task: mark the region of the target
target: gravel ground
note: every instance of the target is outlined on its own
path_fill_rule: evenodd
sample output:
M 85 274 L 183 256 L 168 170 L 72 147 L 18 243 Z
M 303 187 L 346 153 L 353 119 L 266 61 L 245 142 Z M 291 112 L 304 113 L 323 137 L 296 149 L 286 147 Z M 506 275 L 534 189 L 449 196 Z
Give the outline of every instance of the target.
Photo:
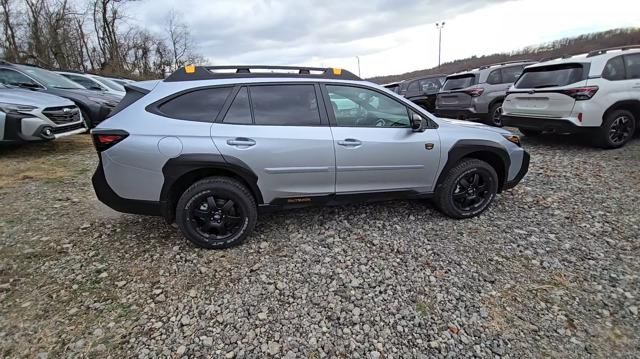
M 252 237 L 242 246 L 222 251 L 197 250 L 161 219 L 119 214 L 100 204 L 94 197 L 89 178 L 98 160 L 86 135 L 70 139 L 18 148 L 0 149 L 0 353 L 2 357 L 251 357 L 321 358 L 488 357 L 639 357 L 640 349 L 639 299 L 640 295 L 640 138 L 620 150 L 602 151 L 567 137 L 551 136 L 524 140 L 533 160 L 529 173 L 518 187 L 499 195 L 491 210 L 477 219 L 458 221 L 445 218 L 424 201 L 403 201 L 290 211 L 262 216 Z

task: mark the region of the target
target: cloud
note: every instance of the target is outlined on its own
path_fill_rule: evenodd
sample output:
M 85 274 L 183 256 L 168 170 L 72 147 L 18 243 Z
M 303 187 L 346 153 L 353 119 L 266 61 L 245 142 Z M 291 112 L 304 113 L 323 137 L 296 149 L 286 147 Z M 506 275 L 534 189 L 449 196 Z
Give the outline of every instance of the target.
M 321 0 L 298 1 L 294 0 L 246 0 L 242 1 L 222 0 L 215 1 L 189 0 L 156 0 L 129 3 L 129 14 L 136 22 L 156 31 L 162 31 L 167 12 L 174 8 L 181 16 L 181 20 L 189 25 L 200 53 L 215 63 L 256 63 L 279 64 L 307 63 L 316 59 L 362 56 L 393 46 L 398 43 L 379 43 L 365 40 L 387 35 L 422 24 L 428 24 L 502 1 L 498 0 L 371 0 L 367 1 Z M 390 36 L 386 40 L 399 41 L 403 39 Z

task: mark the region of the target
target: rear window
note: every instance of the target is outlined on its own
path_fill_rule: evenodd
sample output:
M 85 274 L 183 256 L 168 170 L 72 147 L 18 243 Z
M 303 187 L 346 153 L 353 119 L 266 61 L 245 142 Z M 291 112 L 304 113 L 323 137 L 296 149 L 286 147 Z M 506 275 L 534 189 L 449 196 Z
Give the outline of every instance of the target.
M 159 106 L 159 111 L 166 116 L 179 119 L 204 122 L 212 122 L 216 117 L 222 108 L 232 88 L 214 88 L 192 91 L 178 96 L 164 103 Z
M 420 89 L 421 91 L 429 94 L 438 92 L 441 87 L 442 87 L 442 83 L 444 82 L 445 78 L 429 78 L 425 79 L 419 80 Z
M 476 76 L 472 74 L 467 74 L 469 75 L 464 75 L 452 77 L 447 78 L 442 90 L 448 91 L 462 89 L 475 85 L 476 81 Z
M 565 86 L 574 83 L 581 81 L 586 79 L 585 72 L 582 64 L 563 64 L 559 65 L 554 65 L 530 68 L 524 70 L 524 72 L 515 85 L 515 88 L 539 88 Z
M 252 86 L 250 89 L 250 96 L 256 125 L 304 126 L 316 126 L 320 125 L 320 117 L 317 98 L 314 85 L 268 85 L 266 86 Z

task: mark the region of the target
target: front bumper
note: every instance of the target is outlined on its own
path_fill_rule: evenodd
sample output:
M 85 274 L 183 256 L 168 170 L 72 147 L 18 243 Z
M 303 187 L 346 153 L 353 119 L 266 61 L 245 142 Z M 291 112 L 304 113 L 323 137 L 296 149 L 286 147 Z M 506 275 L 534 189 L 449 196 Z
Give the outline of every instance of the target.
M 544 118 L 524 117 L 508 115 L 502 115 L 501 119 L 503 126 L 515 127 L 520 129 L 541 131 L 544 132 L 569 133 L 576 133 L 588 129 L 588 127 L 582 127 L 578 126 L 568 119 L 552 119 Z
M 59 125 L 52 124 L 50 121 L 46 121 L 28 114 L 13 114 L 6 114 L 1 122 L 2 129 L 0 139 L 0 141 L 17 143 L 18 142 L 28 142 L 47 141 L 72 135 L 86 132 L 86 129 L 82 121 L 74 123 Z
M 506 181 L 504 186 L 503 189 L 504 190 L 510 189 L 516 186 L 524 177 L 528 171 L 530 162 L 530 154 L 526 151 L 524 151 L 523 156 L 522 163 L 520 169 L 515 177 L 510 181 Z

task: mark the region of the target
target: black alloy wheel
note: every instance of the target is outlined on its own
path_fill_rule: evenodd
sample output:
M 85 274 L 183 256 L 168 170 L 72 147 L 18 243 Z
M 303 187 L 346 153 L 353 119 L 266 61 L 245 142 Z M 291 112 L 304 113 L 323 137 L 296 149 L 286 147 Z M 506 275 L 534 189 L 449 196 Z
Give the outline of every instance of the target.
M 624 114 L 621 114 L 614 119 L 609 129 L 609 138 L 612 144 L 617 145 L 625 143 L 633 134 L 634 127 L 633 124 L 633 120 L 628 116 Z
M 238 233 L 241 229 L 243 221 L 244 215 L 240 206 L 237 206 L 233 200 L 219 196 L 215 196 L 212 194 L 204 193 L 201 197 L 192 202 L 189 211 L 191 222 L 193 227 L 199 234 L 208 239 L 214 241 L 222 241 Z
M 456 208 L 464 212 L 473 211 L 483 206 L 493 198 L 488 184 L 489 180 L 485 172 L 475 170 L 470 172 L 469 172 L 459 179 L 454 189 L 453 195 L 453 201 Z

